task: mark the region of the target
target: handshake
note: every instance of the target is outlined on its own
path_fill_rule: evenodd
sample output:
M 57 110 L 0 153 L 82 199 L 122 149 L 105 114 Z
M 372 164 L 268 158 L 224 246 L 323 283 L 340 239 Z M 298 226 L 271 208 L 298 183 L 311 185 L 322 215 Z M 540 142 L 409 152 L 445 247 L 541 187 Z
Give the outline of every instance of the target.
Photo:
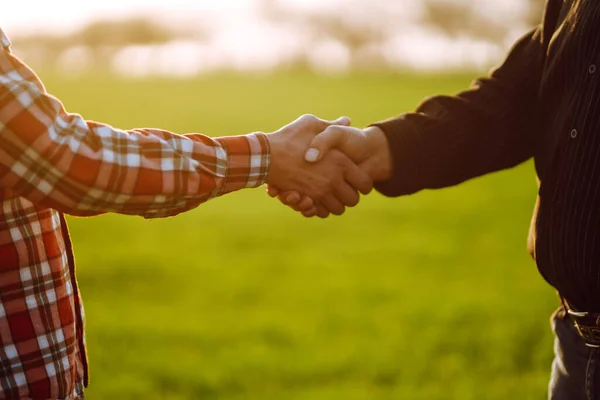
M 363 130 L 350 127 L 350 118 L 342 117 L 334 121 L 324 121 L 312 115 L 305 115 L 290 124 L 273 133 L 267 135 L 271 149 L 270 165 L 267 180 L 269 196 L 278 197 L 281 202 L 308 217 L 318 216 L 324 219 L 331 214 L 340 215 L 344 213 L 345 208 L 357 205 L 361 194 L 367 194 L 372 190 L 374 181 L 383 181 L 389 179 L 392 169 L 392 162 L 386 137 L 378 127 L 370 127 Z

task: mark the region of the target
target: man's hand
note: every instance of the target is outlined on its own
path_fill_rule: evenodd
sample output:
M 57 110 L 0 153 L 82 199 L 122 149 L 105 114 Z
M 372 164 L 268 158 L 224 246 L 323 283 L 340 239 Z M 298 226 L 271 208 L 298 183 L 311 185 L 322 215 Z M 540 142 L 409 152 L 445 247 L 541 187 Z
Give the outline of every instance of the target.
M 392 169 L 392 161 L 386 137 L 378 127 L 370 127 L 363 130 L 346 126 L 332 125 L 313 138 L 305 155 L 306 162 L 319 162 L 334 148 L 340 150 L 354 162 L 375 181 L 383 181 L 389 179 Z M 295 191 L 283 191 L 279 188 L 269 185 L 268 192 L 271 197 L 279 197 L 280 201 L 307 217 L 316 216 L 316 202 L 308 196 L 303 196 Z
M 320 134 L 314 137 L 305 155 L 306 162 L 317 162 L 323 158 L 332 149 L 336 148 L 342 152 L 369 174 L 374 181 L 384 181 L 390 178 L 392 170 L 392 160 L 385 134 L 378 127 L 369 127 L 363 130 L 347 126 L 332 125 Z
M 344 117 L 334 121 L 327 121 L 321 120 L 311 115 L 305 115 L 292 123 L 267 136 L 271 147 L 271 160 L 267 182 L 270 187 L 276 187 L 280 190 L 290 192 L 300 193 L 311 198 L 314 214 L 325 218 L 330 212 L 340 216 L 345 210 L 345 206 L 355 206 L 359 200 L 359 192 L 366 194 L 372 189 L 372 179 L 346 156 L 339 151 L 333 150 L 322 156 L 319 163 L 309 163 L 304 160 L 304 154 L 315 135 L 324 131 L 333 124 L 348 124 L 349 120 Z

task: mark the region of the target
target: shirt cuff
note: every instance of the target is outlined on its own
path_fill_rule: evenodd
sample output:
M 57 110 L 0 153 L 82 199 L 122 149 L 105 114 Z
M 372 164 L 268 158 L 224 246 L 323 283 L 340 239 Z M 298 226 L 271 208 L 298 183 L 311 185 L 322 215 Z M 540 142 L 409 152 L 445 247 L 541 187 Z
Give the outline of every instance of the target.
M 1 28 L 0 29 L 0 47 L 5 48 L 3 49 L 9 50 L 10 46 L 11 46 L 11 42 Z
M 227 155 L 227 165 L 222 188 L 219 195 L 245 188 L 253 188 L 258 187 L 265 183 L 270 161 L 270 147 L 268 139 L 264 133 L 257 132 L 251 134 L 238 136 L 222 137 L 214 139 L 222 146 Z
M 419 137 L 411 122 L 405 119 L 403 115 L 398 117 L 372 124 L 370 125 L 380 128 L 384 133 L 388 142 L 390 152 L 392 159 L 392 175 L 390 179 L 374 183 L 374 188 L 382 194 L 389 197 L 395 197 L 415 193 L 423 188 L 419 185 L 419 170 L 418 166 L 420 142 Z

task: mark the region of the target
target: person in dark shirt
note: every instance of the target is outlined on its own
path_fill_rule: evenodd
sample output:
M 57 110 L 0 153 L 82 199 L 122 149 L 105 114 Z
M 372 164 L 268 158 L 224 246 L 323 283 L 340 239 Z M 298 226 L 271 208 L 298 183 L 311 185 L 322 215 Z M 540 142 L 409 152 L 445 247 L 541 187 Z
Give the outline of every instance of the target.
M 543 277 L 558 291 L 563 303 L 552 319 L 556 340 L 556 353 L 550 386 L 550 399 L 600 399 L 600 70 L 600 2 L 595 0 L 548 0 L 542 23 L 517 42 L 502 65 L 487 77 L 477 80 L 472 88 L 454 96 L 438 96 L 427 99 L 413 112 L 374 124 L 363 130 L 346 127 L 332 127 L 315 138 L 306 155 L 307 161 L 318 161 L 330 148 L 338 148 L 369 172 L 376 181 L 376 190 L 387 196 L 408 195 L 422 190 L 448 187 L 481 175 L 516 166 L 533 157 L 539 184 L 539 194 L 535 205 L 529 238 L 529 248 Z M 297 193 L 285 192 L 279 198 L 308 217 L 316 215 L 326 217 L 328 213 L 317 210 L 315 203 Z M 270 195 L 278 195 L 277 188 L 270 188 Z

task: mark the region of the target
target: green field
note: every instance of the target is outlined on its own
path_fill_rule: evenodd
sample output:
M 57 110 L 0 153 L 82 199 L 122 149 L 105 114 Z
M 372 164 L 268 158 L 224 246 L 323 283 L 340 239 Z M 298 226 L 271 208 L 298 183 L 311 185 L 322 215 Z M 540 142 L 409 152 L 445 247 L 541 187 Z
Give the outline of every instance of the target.
M 529 164 L 442 191 L 429 191 L 405 198 L 389 199 L 374 192 L 342 217 L 305 220 L 268 197 L 262 188 L 232 194 L 174 218 L 148 221 L 141 218 L 109 215 L 87 219 L 69 218 L 86 310 L 91 372 L 90 399 L 344 399 L 544 399 L 552 356 L 552 338 L 547 318 L 558 303 L 552 289 L 543 282 L 526 250 L 526 236 L 536 192 L 533 165 Z M 273 76 L 246 76 L 222 75 L 186 80 L 125 81 L 104 76 L 67 79 L 43 76 L 50 92 L 63 99 L 70 111 L 123 128 L 150 126 L 186 132 L 226 135 L 273 130 L 306 112 L 329 118 L 347 115 L 359 126 L 409 110 L 423 97 L 437 93 L 451 93 L 467 86 L 473 76 L 358 75 L 344 78 L 318 77 L 301 74 L 281 74 Z

